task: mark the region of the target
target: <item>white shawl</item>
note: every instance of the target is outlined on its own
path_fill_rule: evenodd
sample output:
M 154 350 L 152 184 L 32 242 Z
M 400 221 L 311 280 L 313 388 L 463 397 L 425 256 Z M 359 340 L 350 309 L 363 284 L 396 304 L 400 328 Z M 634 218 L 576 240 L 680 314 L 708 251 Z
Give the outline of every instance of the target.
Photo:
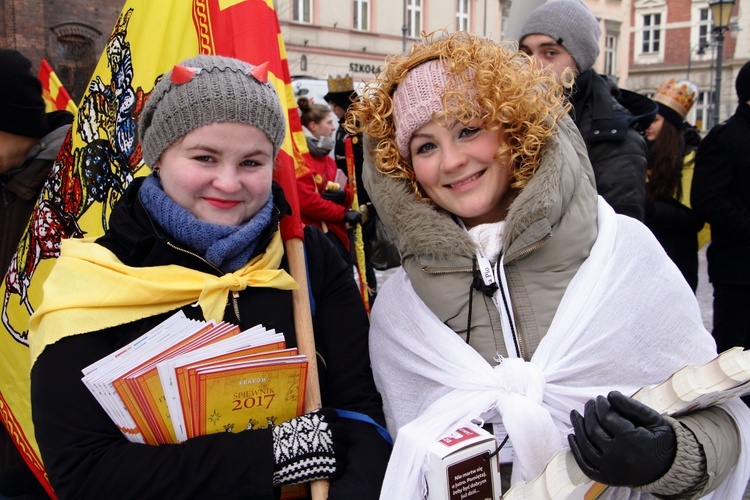
M 401 268 L 382 286 L 371 315 L 370 349 L 375 380 L 382 395 L 388 427 L 396 439 L 380 499 L 420 499 L 424 497 L 423 469 L 428 445 L 471 419 L 501 417 L 515 450 L 513 481 L 536 478 L 552 455 L 567 445 L 566 437 L 571 431 L 568 415 L 573 408 L 581 412 L 587 399 L 616 390 L 629 395 L 642 386 L 659 382 L 685 364 L 704 363 L 716 355 L 714 341 L 703 326 L 700 311 L 692 291 L 646 227 L 631 218 L 619 216 L 600 197 L 597 242 L 568 287 L 550 327 L 530 362 L 508 358 L 494 368 L 436 317 L 416 295 L 405 272 Z M 724 405 L 737 421 L 742 434 L 741 461 L 721 487 L 717 498 L 739 498 L 750 474 L 750 461 L 746 452 L 750 425 L 750 411 L 737 399 Z

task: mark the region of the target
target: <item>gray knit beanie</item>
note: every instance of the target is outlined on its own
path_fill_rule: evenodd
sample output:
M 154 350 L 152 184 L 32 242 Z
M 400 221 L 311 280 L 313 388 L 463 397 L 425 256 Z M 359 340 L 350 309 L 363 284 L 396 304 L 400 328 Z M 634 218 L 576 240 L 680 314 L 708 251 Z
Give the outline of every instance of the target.
M 274 147 L 274 159 L 283 142 L 286 128 L 285 116 L 278 95 L 271 84 L 260 80 L 250 72 L 255 67 L 238 59 L 212 55 L 200 55 L 184 61 L 163 76 L 154 88 L 140 118 L 139 131 L 145 163 L 152 167 L 167 148 L 183 136 L 202 126 L 219 122 L 237 122 L 255 126 L 266 134 Z
M 599 54 L 599 40 L 601 33 L 599 22 L 582 0 L 554 0 L 540 6 L 531 12 L 523 24 L 519 38 L 520 43 L 529 34 L 542 34 L 550 37 L 567 50 L 575 61 L 579 72 L 584 72 L 592 68 Z

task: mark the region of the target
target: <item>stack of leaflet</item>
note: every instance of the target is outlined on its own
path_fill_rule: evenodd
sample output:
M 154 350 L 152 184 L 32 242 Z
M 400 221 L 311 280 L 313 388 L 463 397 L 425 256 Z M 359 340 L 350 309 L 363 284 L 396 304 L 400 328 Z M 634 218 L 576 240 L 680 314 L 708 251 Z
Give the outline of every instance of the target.
M 241 430 L 269 427 L 299 415 L 303 412 L 308 360 L 294 349 L 287 349 L 283 334 L 257 326 L 241 332 L 236 325 L 191 320 L 178 312 L 134 341 L 84 369 L 82 380 L 113 421 L 130 441 L 149 444 L 178 443 L 195 436 L 219 432 L 237 432 Z

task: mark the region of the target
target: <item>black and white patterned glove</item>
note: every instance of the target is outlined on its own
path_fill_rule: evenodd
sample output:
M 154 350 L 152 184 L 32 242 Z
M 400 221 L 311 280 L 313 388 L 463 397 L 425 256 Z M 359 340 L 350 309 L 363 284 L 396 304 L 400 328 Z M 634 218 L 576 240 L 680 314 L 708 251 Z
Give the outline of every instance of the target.
M 338 416 L 335 410 L 323 408 L 315 412 L 305 414 L 285 422 L 273 428 L 273 448 L 275 464 L 273 482 L 275 486 L 307 482 L 318 479 L 335 479 L 343 474 L 346 445 L 346 429 L 338 420 Z

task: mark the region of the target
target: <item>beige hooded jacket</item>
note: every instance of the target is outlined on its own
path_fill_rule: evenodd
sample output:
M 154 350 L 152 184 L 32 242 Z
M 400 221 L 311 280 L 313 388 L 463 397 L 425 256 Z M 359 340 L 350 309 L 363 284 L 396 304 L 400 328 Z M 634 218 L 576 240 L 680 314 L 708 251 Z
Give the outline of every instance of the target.
M 504 229 L 502 246 L 505 250 L 505 270 L 512 299 L 522 356 L 528 362 L 547 331 L 568 284 L 586 258 L 596 238 L 597 196 L 593 175 L 584 144 L 572 121 L 566 117 L 560 122 L 560 132 L 549 139 L 536 174 L 511 204 Z M 472 264 L 476 254 L 475 243 L 446 211 L 416 199 L 407 181 L 378 173 L 369 154 L 371 144 L 365 139 L 364 182 L 378 213 L 400 250 L 403 266 L 417 294 L 437 317 L 465 340 L 470 328 L 470 345 L 492 364 L 497 353 L 507 356 L 502 334 L 500 315 L 491 299 L 472 287 L 474 279 Z M 738 460 L 738 431 L 731 417 L 721 409 L 711 408 L 670 422 L 678 437 L 677 457 L 671 470 L 659 480 L 639 489 L 655 494 L 700 497 L 719 485 Z

